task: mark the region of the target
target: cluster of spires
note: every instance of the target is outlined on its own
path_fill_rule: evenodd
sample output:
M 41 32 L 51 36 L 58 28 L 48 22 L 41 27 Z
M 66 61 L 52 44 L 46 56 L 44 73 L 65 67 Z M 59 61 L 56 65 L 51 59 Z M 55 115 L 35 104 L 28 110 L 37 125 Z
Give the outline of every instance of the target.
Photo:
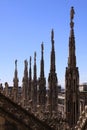
M 58 83 L 57 77 L 55 63 L 55 57 L 54 40 L 54 33 L 53 28 L 51 34 L 51 39 L 52 47 L 50 61 L 50 71 L 48 79 L 48 95 L 47 93 L 46 84 L 46 80 L 44 72 L 44 45 L 42 41 L 41 48 L 41 53 L 40 70 L 40 76 L 37 80 L 37 73 L 36 56 L 36 51 L 34 54 L 34 58 L 33 75 L 33 80 L 32 77 L 31 60 L 31 56 L 30 55 L 29 68 L 29 74 L 28 71 L 28 62 L 26 59 L 24 62 L 24 74 L 22 82 L 22 99 L 21 101 L 23 106 L 29 106 L 30 103 L 33 109 L 33 111 L 36 111 L 37 109 L 37 105 L 38 105 L 45 109 L 47 105 L 51 112 L 56 110 L 56 112 L 58 108 L 57 107 L 57 102 L 58 90 L 58 86 L 57 81 Z M 17 63 L 17 59 L 15 62 L 15 69 L 13 83 L 14 81 L 14 89 L 16 93 L 14 93 L 14 98 L 15 96 L 14 100 L 17 101 L 18 97 L 17 92 L 18 94 L 18 85 L 19 79 L 18 81 Z
M 37 75 L 36 56 L 36 51 L 34 54 L 34 66 L 33 71 L 34 69 L 33 80 L 32 77 L 31 60 L 31 56 L 30 59 L 30 63 L 29 72 L 29 76 L 28 73 L 28 63 L 26 59 L 24 62 L 25 67 L 24 70 L 24 74 L 22 82 L 23 83 L 22 85 L 21 100 L 20 102 L 23 107 L 30 107 L 35 113 L 37 110 L 37 106 L 41 106 L 44 111 L 47 107 L 47 111 L 48 109 L 50 113 L 52 116 L 52 112 L 57 112 L 58 110 L 58 80 L 56 72 L 55 58 L 54 39 L 54 33 L 53 28 L 51 34 L 51 39 L 52 47 L 50 61 L 50 72 L 48 78 L 48 92 L 47 94 L 46 85 L 46 79 L 44 75 L 44 58 L 43 53 L 44 47 L 42 42 L 41 47 L 41 56 L 40 71 L 40 75 L 39 79 L 37 79 Z M 74 16 L 74 9 L 75 8 L 71 7 L 70 18 L 70 28 L 69 47 L 69 52 L 68 63 L 68 67 L 66 67 L 65 82 L 65 110 L 67 122 L 71 128 L 74 127 L 78 119 L 79 115 L 79 89 L 78 91 L 79 85 L 79 74 L 78 67 L 76 67 L 76 62 L 75 47 L 74 28 L 74 24 L 73 20 Z M 13 97 L 14 101 L 19 103 L 18 94 L 18 82 L 19 82 L 17 73 L 17 59 L 15 62 L 15 70 L 13 82 L 14 82 L 13 91 Z M 8 87 L 6 82 L 5 87 L 6 91 Z M 7 93 L 4 94 L 8 95 Z

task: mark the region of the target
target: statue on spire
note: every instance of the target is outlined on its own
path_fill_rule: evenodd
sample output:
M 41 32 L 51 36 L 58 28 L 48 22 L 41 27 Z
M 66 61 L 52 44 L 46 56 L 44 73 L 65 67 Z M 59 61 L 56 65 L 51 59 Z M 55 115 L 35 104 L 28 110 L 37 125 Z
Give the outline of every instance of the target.
M 54 30 L 52 28 L 51 34 L 51 38 L 52 46 L 52 50 L 54 50 Z
M 34 64 L 36 61 L 36 51 L 34 54 Z
M 71 7 L 70 17 L 71 21 L 73 20 L 75 12 L 74 9 L 74 7 Z
M 31 65 L 31 55 L 30 57 L 30 67 Z
M 17 70 L 17 58 L 15 61 L 15 67 Z
M 28 65 L 28 64 L 27 60 L 24 61 L 26 68 Z
M 43 53 L 44 48 L 43 43 L 43 41 L 41 45 L 42 51 Z
M 73 17 L 74 19 L 75 10 L 74 12 L 74 7 L 71 7 L 70 16 L 70 21 L 71 19 L 70 26 L 72 30 L 74 26 Z
M 54 30 L 52 28 L 51 37 L 52 41 L 54 38 Z

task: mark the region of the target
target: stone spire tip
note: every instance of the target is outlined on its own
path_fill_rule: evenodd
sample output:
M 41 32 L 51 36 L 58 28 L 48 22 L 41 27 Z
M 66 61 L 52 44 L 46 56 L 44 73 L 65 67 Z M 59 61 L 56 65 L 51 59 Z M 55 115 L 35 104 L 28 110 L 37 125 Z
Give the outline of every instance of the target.
M 31 55 L 30 57 L 30 67 L 31 65 Z
M 15 61 L 15 68 L 17 71 L 17 58 Z
M 41 47 L 42 53 L 44 49 L 44 47 L 43 43 L 42 41 Z
M 34 63 L 36 63 L 36 52 L 34 52 Z
M 51 39 L 53 42 L 54 38 L 54 30 L 52 28 L 51 35 Z
M 74 26 L 74 22 L 73 22 L 75 11 L 74 12 L 74 7 L 72 5 L 70 13 L 70 24 L 71 30 Z

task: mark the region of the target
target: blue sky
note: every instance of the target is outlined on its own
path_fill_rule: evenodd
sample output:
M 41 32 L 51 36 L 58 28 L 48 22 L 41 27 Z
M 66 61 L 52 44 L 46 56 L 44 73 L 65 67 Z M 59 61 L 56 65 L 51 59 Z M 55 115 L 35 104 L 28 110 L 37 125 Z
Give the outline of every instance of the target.
M 70 24 L 70 10 L 71 6 L 74 6 L 75 12 L 75 16 L 74 20 L 75 24 L 74 28 L 75 36 L 76 47 L 77 65 L 79 68 L 80 80 L 80 84 L 84 82 L 87 82 L 87 54 L 86 56 L 87 48 L 87 13 L 87 0 L 0 0 L 0 78 L 2 83 L 6 82 L 6 81 L 10 84 L 8 85 L 13 85 L 14 69 L 14 63 L 16 58 L 18 61 L 18 72 L 19 81 L 20 86 L 22 83 L 22 79 L 24 71 L 24 61 L 25 59 L 29 60 L 29 57 L 32 56 L 32 69 L 33 67 L 33 61 L 34 53 L 36 50 L 37 56 L 37 77 L 39 77 L 40 69 L 41 50 L 41 46 L 42 40 L 44 43 L 44 48 L 45 70 L 45 75 L 47 79 L 49 77 L 48 76 L 50 68 L 50 62 L 51 40 L 51 30 L 53 27 L 54 31 L 55 46 L 56 58 L 56 70 L 58 78 L 58 82 L 64 87 L 65 77 L 65 69 L 67 65 L 68 57 L 68 48 L 70 29 L 69 22 Z

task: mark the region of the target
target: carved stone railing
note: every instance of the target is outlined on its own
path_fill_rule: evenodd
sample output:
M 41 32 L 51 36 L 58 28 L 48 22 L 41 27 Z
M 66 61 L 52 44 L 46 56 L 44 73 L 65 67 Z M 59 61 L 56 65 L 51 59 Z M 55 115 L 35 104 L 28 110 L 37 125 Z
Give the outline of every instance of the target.
M 87 130 L 87 106 L 85 106 L 85 110 L 84 110 L 79 118 L 79 119 L 76 126 L 75 125 L 75 130 Z
M 32 114 L 30 113 L 19 105 L 15 103 L 8 98 L 6 97 L 1 93 L 0 94 L 0 115 L 6 118 L 6 117 L 9 118 L 18 124 L 22 126 L 20 127 L 24 126 L 27 130 L 55 130 L 52 128 L 44 122 L 41 121 L 36 117 Z

